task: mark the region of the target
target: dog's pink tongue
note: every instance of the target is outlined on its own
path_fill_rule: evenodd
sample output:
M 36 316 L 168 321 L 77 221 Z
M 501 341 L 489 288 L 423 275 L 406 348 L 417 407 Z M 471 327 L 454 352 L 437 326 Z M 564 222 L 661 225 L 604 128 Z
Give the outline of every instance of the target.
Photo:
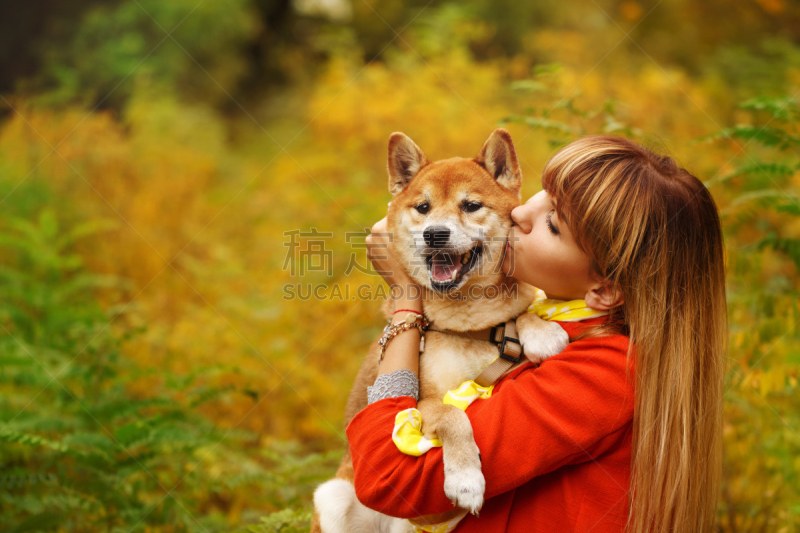
M 432 277 L 438 281 L 445 281 L 451 279 L 453 272 L 460 270 L 461 264 L 457 260 L 461 256 L 450 254 L 445 254 L 441 253 L 433 257 L 432 264 Z

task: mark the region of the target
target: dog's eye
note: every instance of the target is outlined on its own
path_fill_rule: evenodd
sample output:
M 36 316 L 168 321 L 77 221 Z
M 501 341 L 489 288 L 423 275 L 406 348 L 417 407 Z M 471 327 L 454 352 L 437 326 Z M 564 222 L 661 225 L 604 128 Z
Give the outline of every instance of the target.
M 416 210 L 421 214 L 426 214 L 429 212 L 430 208 L 429 204 L 426 202 L 416 206 Z
M 471 213 L 476 211 L 482 208 L 482 204 L 478 202 L 465 202 L 467 203 L 463 204 L 462 209 L 466 212 Z

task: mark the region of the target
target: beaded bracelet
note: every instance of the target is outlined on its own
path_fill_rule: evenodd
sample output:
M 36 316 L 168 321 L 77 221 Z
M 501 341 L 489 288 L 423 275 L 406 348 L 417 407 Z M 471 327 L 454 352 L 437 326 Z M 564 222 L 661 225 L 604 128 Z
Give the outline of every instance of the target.
M 383 334 L 379 340 L 380 349 L 379 360 L 379 366 L 384 358 L 387 343 L 401 332 L 416 327 L 420 333 L 420 352 L 424 351 L 424 344 L 425 332 L 429 324 L 428 320 L 422 315 L 416 315 L 410 312 L 404 321 L 393 324 L 389 323 L 383 330 Z

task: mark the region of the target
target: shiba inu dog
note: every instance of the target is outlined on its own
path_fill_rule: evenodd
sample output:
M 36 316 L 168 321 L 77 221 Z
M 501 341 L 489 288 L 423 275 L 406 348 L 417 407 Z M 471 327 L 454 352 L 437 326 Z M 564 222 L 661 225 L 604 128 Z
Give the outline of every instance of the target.
M 521 172 L 510 134 L 502 128 L 492 132 L 476 159 L 456 158 L 431 162 L 410 138 L 399 132 L 390 136 L 388 154 L 389 189 L 393 197 L 388 209 L 387 226 L 393 238 L 388 247 L 425 294 L 424 313 L 430 323 L 420 361 L 420 400 L 418 404 L 426 437 L 438 436 L 442 443 L 445 474 L 445 494 L 459 507 L 477 514 L 483 503 L 484 483 L 479 454 L 467 414 L 456 407 L 441 403 L 445 393 L 467 380 L 475 379 L 499 354 L 496 344 L 447 332 L 476 332 L 519 317 L 517 324 L 523 350 L 540 360 L 560 352 L 569 340 L 560 325 L 542 320 L 534 314 L 523 314 L 534 299 L 536 289 L 507 275 L 501 269 L 511 222 L 510 211 L 520 203 Z M 382 515 L 363 506 L 354 495 L 352 460 L 348 449 L 334 480 L 322 484 L 315 493 L 315 517 L 311 531 L 337 532 L 370 531 L 402 532 L 414 530 L 408 521 Z M 377 377 L 379 345 L 375 342 L 358 374 L 346 407 L 346 423 L 367 404 L 367 389 Z M 383 310 L 388 319 L 393 315 L 392 300 L 386 300 Z

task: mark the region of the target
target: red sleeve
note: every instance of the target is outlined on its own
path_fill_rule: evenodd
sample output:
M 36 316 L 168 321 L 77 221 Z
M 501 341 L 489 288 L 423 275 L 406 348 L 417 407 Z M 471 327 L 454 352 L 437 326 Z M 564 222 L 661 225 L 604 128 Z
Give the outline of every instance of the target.
M 571 343 L 564 352 L 547 360 L 538 367 L 522 367 L 500 382 L 489 399 L 475 401 L 467 410 L 482 459 L 482 470 L 486 480 L 486 499 L 519 486 L 534 477 L 545 474 L 565 465 L 585 462 L 599 456 L 617 444 L 633 416 L 633 372 L 626 373 L 628 343 L 625 336 L 584 339 Z M 435 448 L 419 457 L 408 456 L 398 451 L 391 439 L 395 416 L 401 410 L 417 406 L 410 396 L 380 400 L 370 405 L 353 418 L 346 430 L 353 460 L 356 494 L 362 503 L 387 515 L 408 518 L 452 510 L 452 505 L 444 493 L 444 475 L 441 448 Z

